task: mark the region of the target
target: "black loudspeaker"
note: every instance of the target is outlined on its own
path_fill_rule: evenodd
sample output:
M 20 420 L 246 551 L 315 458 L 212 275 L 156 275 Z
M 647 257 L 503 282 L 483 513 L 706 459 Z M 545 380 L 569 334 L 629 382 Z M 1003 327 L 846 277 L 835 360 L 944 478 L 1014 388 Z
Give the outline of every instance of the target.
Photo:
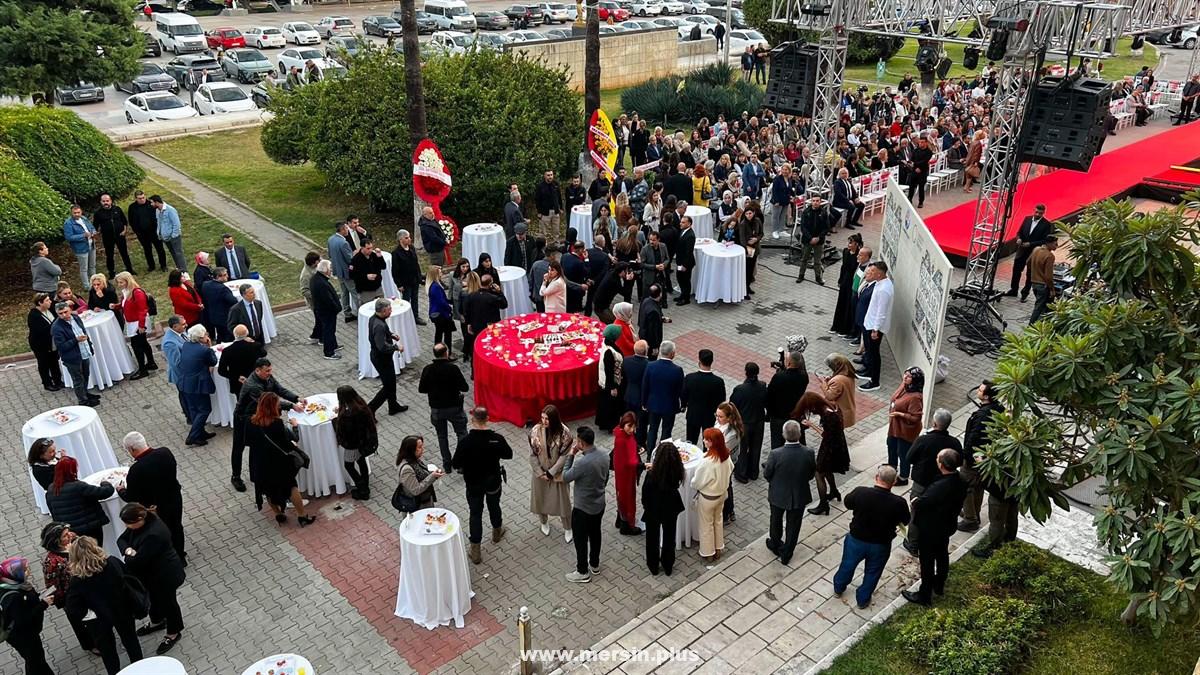
M 1143 49 L 1145 41 L 1145 36 L 1138 34 L 1140 35 L 1135 35 L 1131 42 L 1130 47 L 1131 50 L 1136 50 Z
M 816 47 L 795 42 L 789 42 L 780 45 L 772 49 L 770 59 L 770 72 L 764 102 L 765 107 L 777 113 L 807 116 L 812 116 L 815 97 L 818 58 Z
M 937 66 L 936 72 L 938 79 L 945 79 L 947 76 L 953 64 L 952 58 L 944 57 L 939 62 Z
M 1104 126 L 1112 96 L 1112 84 L 1102 80 L 1085 78 L 1070 82 L 1060 77 L 1045 77 L 1031 91 L 1028 105 L 1029 115 L 1022 133 L 1020 160 L 1043 165 L 1082 171 L 1087 171 L 1094 157 L 1099 154 L 1107 135 Z
M 986 55 L 989 60 L 994 61 L 1000 61 L 1004 60 L 1008 45 L 1009 33 L 1007 30 L 998 29 L 993 31 L 991 39 L 986 50 Z
M 971 71 L 976 70 L 978 66 L 980 51 L 977 47 L 966 47 L 964 50 L 963 67 Z
M 924 45 L 919 48 L 915 61 L 916 68 L 921 72 L 930 72 L 934 71 L 938 64 L 939 54 L 937 47 L 930 45 Z

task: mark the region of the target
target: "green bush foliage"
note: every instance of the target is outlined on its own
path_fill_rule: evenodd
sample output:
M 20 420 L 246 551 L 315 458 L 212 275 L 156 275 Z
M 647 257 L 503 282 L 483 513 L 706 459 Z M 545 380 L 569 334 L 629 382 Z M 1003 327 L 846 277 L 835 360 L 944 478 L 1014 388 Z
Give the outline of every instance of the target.
M 126 194 L 135 187 L 144 176 L 144 171 L 109 140 L 104 134 L 69 110 L 54 108 L 11 105 L 0 107 L 0 144 L 12 148 L 26 166 L 50 186 L 70 201 L 90 201 L 107 192 L 117 196 Z
M 1068 562 L 1034 546 L 1014 541 L 998 549 L 980 568 L 980 577 L 989 585 L 1008 593 L 1021 595 L 1037 606 L 1048 621 L 1064 617 L 1086 605 L 1094 590 L 1080 569 Z
M 624 90 L 621 97 L 622 110 L 637 111 L 641 117 L 655 124 L 693 124 L 704 116 L 715 122 L 717 114 L 724 114 L 728 119 L 745 111 L 753 112 L 761 106 L 764 94 L 758 86 L 737 79 L 733 70 L 728 64 L 714 64 L 688 74 L 682 78 L 675 76 L 652 79 Z
M 776 45 L 781 42 L 798 39 L 815 42 L 817 38 L 816 34 L 808 31 L 794 31 L 782 25 L 770 22 L 772 5 L 772 0 L 744 0 L 742 8 L 747 24 L 763 33 L 771 45 Z M 903 45 L 903 39 L 892 38 L 861 33 L 851 32 L 849 39 L 847 53 L 847 65 L 873 65 L 881 58 L 887 60 L 897 53 Z
M 900 629 L 897 642 L 916 659 L 927 666 L 933 675 L 989 675 L 1012 672 L 1020 662 L 1041 625 L 1037 607 L 1020 599 L 979 596 L 966 607 L 932 610 L 919 613 Z
M 443 207 L 463 224 L 478 219 L 495 220 L 509 182 L 532 183 L 548 168 L 569 175 L 582 142 L 583 126 L 576 97 L 568 87 L 565 73 L 512 54 L 482 50 L 463 55 L 433 57 L 422 68 L 430 137 L 439 145 L 449 165 L 454 181 L 451 197 Z M 274 95 L 270 108 L 276 115 L 263 130 L 263 148 L 273 160 L 284 163 L 313 162 L 329 181 L 348 193 L 363 195 L 379 206 L 402 206 L 412 200 L 411 148 L 405 110 L 406 102 L 402 56 L 391 52 L 369 52 L 356 59 L 346 78 L 307 85 L 294 92 Z
M 0 246 L 7 248 L 42 240 L 54 240 L 62 237 L 62 222 L 69 212 L 69 204 L 49 186 L 23 164 L 13 151 L 0 146 Z

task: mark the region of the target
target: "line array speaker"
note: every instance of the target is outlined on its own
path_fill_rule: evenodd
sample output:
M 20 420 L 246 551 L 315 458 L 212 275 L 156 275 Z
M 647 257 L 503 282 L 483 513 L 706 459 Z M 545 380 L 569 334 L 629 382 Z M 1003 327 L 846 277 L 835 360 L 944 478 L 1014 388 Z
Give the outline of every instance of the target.
M 1048 166 L 1087 171 L 1095 156 L 1099 154 L 1106 136 L 1105 122 L 1112 96 L 1112 84 L 1106 81 L 1087 78 L 1065 83 L 1062 77 L 1046 77 L 1030 92 L 1029 115 L 1020 150 L 1020 160 Z
M 771 51 L 770 62 L 770 70 L 764 103 L 766 107 L 778 113 L 807 116 L 812 116 L 815 97 L 818 58 L 817 47 L 798 42 L 787 42 L 776 47 Z

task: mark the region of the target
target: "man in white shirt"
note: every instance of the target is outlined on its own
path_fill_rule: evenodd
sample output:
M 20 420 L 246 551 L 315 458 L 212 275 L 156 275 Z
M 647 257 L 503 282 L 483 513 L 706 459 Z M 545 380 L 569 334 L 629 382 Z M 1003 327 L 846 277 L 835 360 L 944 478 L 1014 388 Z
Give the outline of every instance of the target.
M 873 282 L 870 300 L 863 325 L 865 331 L 864 342 L 866 348 L 863 361 L 863 372 L 858 377 L 867 381 L 857 387 L 861 391 L 874 391 L 880 388 L 880 349 L 883 338 L 890 331 L 891 313 L 894 291 L 892 282 L 887 275 L 887 264 L 882 261 L 877 261 L 868 266 L 865 281 L 869 283 Z

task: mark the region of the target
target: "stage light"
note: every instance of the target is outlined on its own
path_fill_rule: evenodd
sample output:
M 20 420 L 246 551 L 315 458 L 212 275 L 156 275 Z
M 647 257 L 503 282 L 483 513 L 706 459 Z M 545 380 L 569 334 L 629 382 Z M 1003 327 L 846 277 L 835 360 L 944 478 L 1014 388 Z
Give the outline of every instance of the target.
M 963 67 L 973 72 L 978 66 L 980 51 L 977 47 L 970 46 L 964 49 Z
M 831 13 L 832 5 L 828 0 L 812 0 L 802 4 L 800 10 L 801 14 L 813 16 L 826 16 Z
M 1029 20 L 1025 18 L 1005 17 L 990 17 L 986 23 L 986 27 L 996 30 L 1024 32 L 1028 29 Z
M 986 52 L 987 58 L 992 61 L 1003 61 L 1008 48 L 1009 31 L 1005 30 L 994 30 Z
M 945 79 L 947 76 L 953 64 L 952 58 L 943 57 L 937 66 L 936 74 L 939 79 Z
M 920 46 L 915 61 L 915 65 L 918 71 L 925 73 L 933 72 L 937 68 L 939 55 L 937 47 L 928 44 Z

